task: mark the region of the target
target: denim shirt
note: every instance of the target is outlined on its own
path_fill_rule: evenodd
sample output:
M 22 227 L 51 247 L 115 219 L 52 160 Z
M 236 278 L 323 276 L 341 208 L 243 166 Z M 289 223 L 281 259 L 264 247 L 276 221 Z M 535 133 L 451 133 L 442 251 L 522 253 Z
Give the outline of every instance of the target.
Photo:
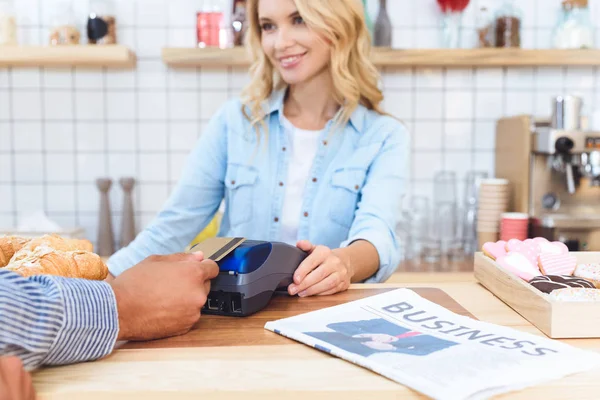
M 260 142 L 255 131 L 243 114 L 241 100 L 228 101 L 210 121 L 188 158 L 181 178 L 161 212 L 130 244 L 113 255 L 108 263 L 111 273 L 116 276 L 150 255 L 180 253 L 212 219 L 224 198 L 225 208 L 218 237 L 243 237 L 256 240 L 278 241 L 280 237 L 280 218 L 288 168 L 293 168 L 289 163 L 288 138 L 284 133 L 282 118 L 285 90 L 274 92 L 265 103 L 268 137 L 262 131 Z M 298 240 L 306 239 L 316 245 L 324 245 L 333 249 L 347 246 L 357 240 L 368 240 L 377 250 L 380 262 L 377 272 L 364 282 L 384 282 L 395 270 L 400 260 L 400 251 L 394 231 L 400 204 L 407 187 L 409 172 L 410 137 L 404 126 L 399 121 L 359 106 L 344 127 L 332 129 L 333 121 L 329 121 L 320 138 L 320 143 L 306 185 L 302 212 L 298 229 Z

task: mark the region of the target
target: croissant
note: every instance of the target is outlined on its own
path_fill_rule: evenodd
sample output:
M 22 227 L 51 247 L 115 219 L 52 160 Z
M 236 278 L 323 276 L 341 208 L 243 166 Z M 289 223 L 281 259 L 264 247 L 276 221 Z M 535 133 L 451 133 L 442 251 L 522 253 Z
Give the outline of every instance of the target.
M 92 243 L 84 239 L 69 239 L 63 238 L 55 234 L 46 235 L 30 240 L 18 251 L 17 251 L 9 262 L 11 263 L 26 258 L 30 252 L 34 251 L 39 247 L 47 247 L 55 250 L 66 251 L 82 251 L 91 252 L 93 251 L 93 247 Z
M 0 268 L 6 266 L 14 255 L 17 252 L 24 246 L 25 246 L 30 239 L 16 236 L 4 236 L 0 238 Z
M 39 247 L 30 253 L 25 257 L 16 261 L 12 261 L 5 269 L 15 272 L 25 277 L 36 275 L 53 275 L 71 278 L 78 278 L 92 280 L 104 280 L 108 274 L 108 269 L 106 265 L 99 256 L 93 253 L 84 251 L 63 251 L 52 249 L 48 247 Z

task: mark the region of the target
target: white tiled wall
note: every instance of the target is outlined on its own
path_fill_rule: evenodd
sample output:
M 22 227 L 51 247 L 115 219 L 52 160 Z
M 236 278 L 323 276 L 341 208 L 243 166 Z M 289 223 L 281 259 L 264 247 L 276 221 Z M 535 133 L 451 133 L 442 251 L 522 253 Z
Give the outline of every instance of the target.
M 159 59 L 162 46 L 193 46 L 195 41 L 195 13 L 199 2 L 194 0 L 117 0 L 118 41 L 133 48 L 139 59 L 137 69 L 122 71 L 107 69 L 0 69 L 0 229 L 13 227 L 22 213 L 43 208 L 51 218 L 66 226 L 83 225 L 93 241 L 96 235 L 98 195 L 93 181 L 99 176 L 111 176 L 115 181 L 124 176 L 136 176 L 135 208 L 138 216 L 138 228 L 143 227 L 159 210 L 177 179 L 185 156 L 217 107 L 240 90 L 247 80 L 246 69 L 169 70 Z M 493 172 L 494 121 L 503 115 L 531 113 L 541 116 L 549 115 L 551 96 L 574 91 L 585 97 L 587 111 L 600 106 L 598 71 L 594 68 L 497 69 L 385 69 L 382 73 L 386 109 L 405 121 L 413 137 L 413 152 L 411 193 L 431 195 L 433 174 L 442 168 L 456 170 L 461 178 L 470 168 Z M 423 48 L 438 47 L 438 16 L 436 0 L 387 0 L 394 27 L 394 47 Z M 522 0 L 517 2 L 524 12 L 523 48 L 547 48 L 560 0 Z M 57 0 L 14 0 L 18 14 L 20 41 L 25 44 L 44 44 Z M 464 17 L 463 46 L 470 47 L 473 42 L 476 11 L 484 2 L 493 9 L 502 3 L 498 0 L 473 0 Z M 116 238 L 120 221 L 121 193 L 116 182 L 111 194 Z M 88 1 L 72 0 L 83 33 Z M 593 16 L 598 21 L 600 0 L 590 0 Z M 375 20 L 378 1 L 370 0 L 370 10 Z

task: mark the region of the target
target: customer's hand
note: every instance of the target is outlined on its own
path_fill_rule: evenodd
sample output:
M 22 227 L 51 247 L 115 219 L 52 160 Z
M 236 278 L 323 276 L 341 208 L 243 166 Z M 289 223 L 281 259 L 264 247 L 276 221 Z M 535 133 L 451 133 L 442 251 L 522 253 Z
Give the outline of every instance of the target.
M 316 295 L 328 295 L 347 290 L 350 285 L 353 272 L 349 260 L 345 259 L 338 250 L 332 250 L 325 246 L 315 246 L 308 241 L 299 241 L 297 247 L 309 253 L 308 257 L 302 262 L 295 272 L 293 278 L 294 282 L 288 286 L 288 292 L 292 295 L 298 294 L 300 297 L 304 297 Z
M 35 399 L 35 393 L 30 374 L 24 369 L 22 361 L 16 357 L 0 357 L 0 400 L 31 400 Z
M 219 269 L 213 260 L 203 260 L 204 256 L 200 253 L 194 254 L 178 254 L 166 256 L 152 256 L 124 272 L 109 283 L 113 288 L 117 301 L 119 317 L 119 340 L 149 340 L 178 335 L 187 333 L 199 319 L 201 309 L 206 302 L 210 289 L 210 280 L 218 275 Z

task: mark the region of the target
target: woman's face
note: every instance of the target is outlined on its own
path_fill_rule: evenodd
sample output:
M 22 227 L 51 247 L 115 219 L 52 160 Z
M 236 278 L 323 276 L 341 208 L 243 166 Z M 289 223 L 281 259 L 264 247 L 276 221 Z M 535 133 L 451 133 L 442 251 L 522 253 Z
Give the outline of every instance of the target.
M 259 22 L 262 34 L 262 48 L 268 58 L 278 71 L 285 82 L 290 85 L 298 84 L 309 81 L 327 70 L 330 57 L 330 46 L 316 33 L 309 29 L 298 12 L 293 0 L 259 0 L 258 11 Z

